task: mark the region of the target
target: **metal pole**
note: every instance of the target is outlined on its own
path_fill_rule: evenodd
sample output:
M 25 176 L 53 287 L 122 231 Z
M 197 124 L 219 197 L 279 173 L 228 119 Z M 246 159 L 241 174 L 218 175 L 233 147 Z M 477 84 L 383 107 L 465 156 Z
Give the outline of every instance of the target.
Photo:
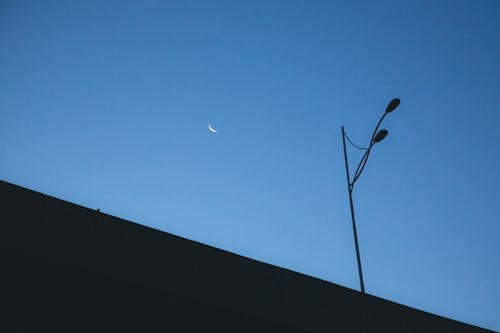
M 365 293 L 361 263 L 359 247 L 356 228 L 354 210 L 352 196 L 352 189 L 350 179 L 348 162 L 346 146 L 345 139 L 345 133 L 343 125 L 341 128 L 342 132 L 344 155 L 346 169 L 347 185 L 349 195 L 349 199 L 353 230 L 356 253 L 358 268 L 360 284 L 361 293 Z

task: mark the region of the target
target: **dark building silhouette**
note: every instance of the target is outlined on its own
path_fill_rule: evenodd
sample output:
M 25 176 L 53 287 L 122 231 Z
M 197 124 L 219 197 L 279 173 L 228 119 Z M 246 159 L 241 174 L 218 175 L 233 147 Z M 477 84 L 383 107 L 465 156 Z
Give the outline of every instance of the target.
M 1 219 L 1 310 L 0 331 L 6 332 L 257 332 L 492 332 L 487 330 L 414 309 L 288 270 L 263 263 L 127 221 L 4 182 L 0 181 Z

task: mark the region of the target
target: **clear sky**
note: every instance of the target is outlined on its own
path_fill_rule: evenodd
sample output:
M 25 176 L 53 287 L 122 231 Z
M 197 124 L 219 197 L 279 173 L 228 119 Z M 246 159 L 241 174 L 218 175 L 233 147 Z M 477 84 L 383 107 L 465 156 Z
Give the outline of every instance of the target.
M 344 124 L 348 134 L 358 145 L 367 145 L 373 128 L 392 97 L 402 98 L 401 106 L 383 121 L 390 135 L 375 147 L 354 191 L 358 232 L 367 293 L 472 324 L 500 331 L 500 167 L 500 36 L 500 1 L 490 0 L 222 1 L 11 1 L 0 1 L 0 179 L 66 200 L 255 259 L 317 277 L 356 290 L 359 286 L 346 183 L 340 127 Z M 348 153 L 353 167 L 362 156 L 353 148 Z M 209 123 L 220 131 L 214 135 L 207 128 Z

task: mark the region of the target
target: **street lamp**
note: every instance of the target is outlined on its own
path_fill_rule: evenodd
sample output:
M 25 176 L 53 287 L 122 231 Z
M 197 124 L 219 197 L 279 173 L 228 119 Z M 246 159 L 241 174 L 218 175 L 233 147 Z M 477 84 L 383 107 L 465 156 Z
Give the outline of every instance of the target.
M 354 206 L 353 207 L 352 193 L 354 185 L 364 169 L 371 150 L 375 143 L 382 141 L 388 134 L 387 129 L 377 130 L 385 117 L 399 106 L 400 102 L 400 98 L 393 98 L 388 104 L 384 113 L 378 122 L 374 130 L 368 148 L 363 148 L 358 146 L 353 143 L 346 134 L 343 126 L 341 127 L 345 162 L 347 183 L 350 207 L 353 229 L 357 261 L 361 292 L 365 293 L 361 263 L 360 254 L 355 221 Z M 355 147 L 366 151 L 357 166 L 354 176 L 351 181 L 349 170 L 345 138 Z

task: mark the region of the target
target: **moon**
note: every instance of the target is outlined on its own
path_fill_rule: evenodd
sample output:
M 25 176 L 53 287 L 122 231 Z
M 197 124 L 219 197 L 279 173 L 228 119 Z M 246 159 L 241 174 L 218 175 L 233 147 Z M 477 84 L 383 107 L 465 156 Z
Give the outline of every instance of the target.
M 213 133 L 217 133 L 218 131 L 218 130 L 213 128 L 209 123 L 208 126 L 209 131 Z

